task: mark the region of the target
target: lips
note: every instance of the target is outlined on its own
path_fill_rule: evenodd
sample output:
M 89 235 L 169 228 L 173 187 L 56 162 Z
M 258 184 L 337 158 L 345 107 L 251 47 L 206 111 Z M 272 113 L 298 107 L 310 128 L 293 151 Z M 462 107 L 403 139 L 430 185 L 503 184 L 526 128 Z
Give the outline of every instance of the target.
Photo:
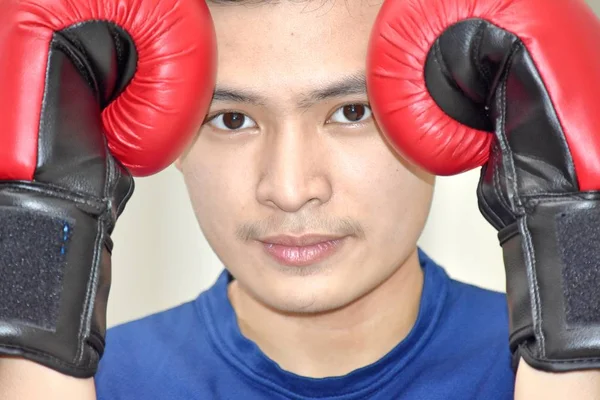
M 281 264 L 289 266 L 306 266 L 318 263 L 331 256 L 338 251 L 345 238 L 321 235 L 307 235 L 299 237 L 285 236 L 266 237 L 260 240 L 266 253 L 276 261 Z

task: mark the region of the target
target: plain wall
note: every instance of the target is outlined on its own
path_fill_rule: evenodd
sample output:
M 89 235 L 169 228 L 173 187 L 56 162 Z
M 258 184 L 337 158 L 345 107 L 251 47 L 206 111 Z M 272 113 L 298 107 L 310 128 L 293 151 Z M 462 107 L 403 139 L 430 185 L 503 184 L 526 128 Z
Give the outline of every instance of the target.
M 140 317 L 175 306 L 194 298 L 213 283 L 223 267 L 204 239 L 193 213 L 182 178 L 173 166 L 154 176 L 136 180 L 136 192 L 119 221 L 113 237 L 114 241 L 112 287 L 108 310 L 108 322 L 110 326 Z M 480 215 L 475 192 L 479 175 L 477 170 L 459 176 L 438 178 L 431 213 L 420 241 L 420 246 L 454 278 L 493 290 L 504 291 L 505 282 L 501 249 L 497 241 L 496 232 Z M 600 8 L 600 0 L 590 0 L 589 4 L 598 12 Z

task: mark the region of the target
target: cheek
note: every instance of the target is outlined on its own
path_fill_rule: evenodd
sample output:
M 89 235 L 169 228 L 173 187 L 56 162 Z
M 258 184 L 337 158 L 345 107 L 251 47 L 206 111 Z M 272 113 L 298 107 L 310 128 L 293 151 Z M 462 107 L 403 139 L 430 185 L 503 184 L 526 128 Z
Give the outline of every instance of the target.
M 221 240 L 233 235 L 236 222 L 244 212 L 244 204 L 251 192 L 251 180 L 248 175 L 248 165 L 250 161 L 244 160 L 243 155 L 239 154 L 231 149 L 233 151 L 216 151 L 215 147 L 203 142 L 199 139 L 182 163 L 181 167 L 184 179 L 199 223 L 209 242 L 213 236 Z
M 424 226 L 431 202 L 433 191 L 433 179 L 417 170 L 399 158 L 395 154 L 381 139 L 379 137 L 367 146 L 356 147 L 353 156 L 353 160 L 346 163 L 351 173 L 347 175 L 345 188 L 348 192 L 345 196 L 356 201 L 366 233 L 367 239 L 372 246 L 389 245 L 392 241 L 397 245 L 406 241 L 407 246 L 413 245 Z

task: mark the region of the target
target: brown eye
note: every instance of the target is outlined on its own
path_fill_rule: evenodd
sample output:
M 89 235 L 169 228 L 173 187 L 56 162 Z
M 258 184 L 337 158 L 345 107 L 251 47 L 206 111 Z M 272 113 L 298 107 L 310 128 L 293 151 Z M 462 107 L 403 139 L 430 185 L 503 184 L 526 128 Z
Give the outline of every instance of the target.
M 330 121 L 332 122 L 344 124 L 352 124 L 356 123 L 361 122 L 367 119 L 371 116 L 371 112 L 370 107 L 364 104 L 348 104 L 337 109 L 331 117 Z
M 256 127 L 256 124 L 251 118 L 244 114 L 239 112 L 224 112 L 217 115 L 210 119 L 208 123 L 213 127 L 221 130 L 230 131 Z
M 361 120 L 361 118 L 365 115 L 366 109 L 365 111 L 365 106 L 360 104 L 351 104 L 353 105 L 348 105 L 343 107 L 343 111 L 344 117 L 348 119 L 350 121 L 356 122 Z
M 245 115 L 240 113 L 232 112 L 228 113 L 223 114 L 223 124 L 229 129 L 238 129 L 243 126 L 245 119 Z

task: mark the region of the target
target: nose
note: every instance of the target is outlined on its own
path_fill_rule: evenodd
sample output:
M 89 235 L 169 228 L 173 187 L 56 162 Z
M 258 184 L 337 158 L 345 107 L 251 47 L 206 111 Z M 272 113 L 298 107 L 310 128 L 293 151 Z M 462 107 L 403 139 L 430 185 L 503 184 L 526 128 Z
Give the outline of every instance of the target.
M 289 126 L 284 129 L 269 135 L 265 142 L 261 156 L 262 162 L 262 174 L 257 189 L 257 197 L 259 202 L 268 206 L 277 208 L 285 212 L 292 213 L 310 205 L 314 206 L 326 203 L 331 199 L 332 189 L 327 166 L 328 162 L 324 143 L 318 132 L 312 132 L 299 126 Z

